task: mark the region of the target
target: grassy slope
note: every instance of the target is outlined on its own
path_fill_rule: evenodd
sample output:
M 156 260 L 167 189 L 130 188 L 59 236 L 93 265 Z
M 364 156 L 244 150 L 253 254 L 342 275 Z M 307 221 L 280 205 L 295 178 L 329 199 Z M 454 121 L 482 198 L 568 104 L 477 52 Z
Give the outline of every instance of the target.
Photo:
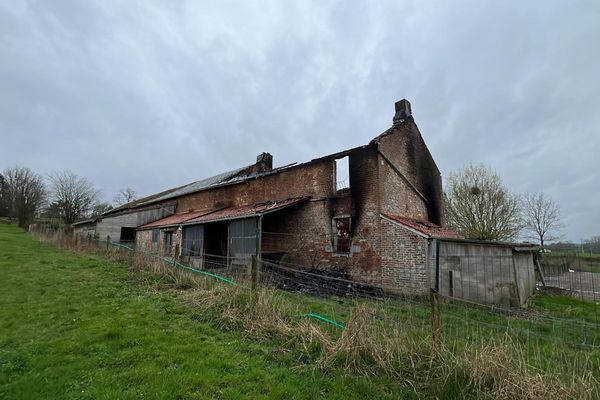
M 133 279 L 126 267 L 94 256 L 78 256 L 38 243 L 16 228 L 0 224 L 0 398 L 21 399 L 88 398 L 92 399 L 165 398 L 197 399 L 208 398 L 253 398 L 309 399 L 387 398 L 412 397 L 412 391 L 398 387 L 388 378 L 367 379 L 334 372 L 327 376 L 300 368 L 294 368 L 291 360 L 274 360 L 274 349 L 262 344 L 247 342 L 234 333 L 224 333 L 207 324 L 191 320 L 190 311 L 169 293 L 149 293 Z

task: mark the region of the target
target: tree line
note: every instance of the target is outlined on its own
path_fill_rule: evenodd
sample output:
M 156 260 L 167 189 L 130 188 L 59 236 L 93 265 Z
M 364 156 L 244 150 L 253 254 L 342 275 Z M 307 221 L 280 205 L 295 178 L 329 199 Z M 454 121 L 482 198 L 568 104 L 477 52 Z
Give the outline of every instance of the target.
M 446 224 L 461 233 L 468 238 L 499 241 L 510 241 L 520 238 L 531 239 L 543 246 L 549 242 L 560 239 L 563 225 L 559 206 L 548 196 L 542 192 L 524 194 L 520 195 L 512 192 L 504 185 L 499 175 L 492 169 L 482 164 L 476 165 L 472 164 L 457 172 L 451 173 L 445 183 L 444 200 L 444 208 Z
M 56 220 L 68 225 L 83 219 L 96 217 L 110 210 L 115 207 L 137 199 L 137 193 L 132 189 L 128 188 L 120 190 L 111 203 L 101 201 L 101 192 L 86 178 L 67 170 L 50 173 L 45 177 L 26 167 L 15 166 L 4 169 L 0 175 L 0 216 L 15 220 L 22 227 L 26 227 L 38 217 Z

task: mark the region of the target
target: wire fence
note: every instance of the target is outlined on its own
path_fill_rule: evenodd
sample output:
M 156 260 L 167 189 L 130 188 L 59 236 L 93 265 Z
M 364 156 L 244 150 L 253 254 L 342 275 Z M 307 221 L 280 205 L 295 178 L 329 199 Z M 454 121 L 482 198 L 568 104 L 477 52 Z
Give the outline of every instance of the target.
M 600 254 L 596 256 L 577 254 L 571 254 L 567 253 L 557 254 L 543 253 L 539 259 L 539 264 L 542 274 L 538 282 L 540 286 L 553 288 L 567 295 L 584 300 L 588 300 L 596 302 L 600 301 Z
M 117 253 L 126 258 L 140 255 L 169 269 L 181 271 L 220 285 L 233 285 L 249 291 L 268 289 L 276 293 L 278 304 L 285 303 L 287 312 L 291 316 L 310 319 L 335 331 L 344 331 L 359 308 L 368 314 L 368 328 L 384 341 L 400 333 L 417 341 L 431 342 L 433 347 L 458 352 L 480 348 L 484 345 L 509 345 L 517 349 L 531 367 L 559 372 L 600 371 L 600 313 L 597 295 L 597 271 L 580 271 L 577 287 L 571 278 L 562 281 L 564 275 L 572 278 L 573 263 L 559 262 L 552 264 L 542 257 L 541 268 L 519 270 L 519 260 L 510 255 L 476 254 L 459 254 L 443 243 L 430 258 L 429 264 L 434 264 L 431 290 L 407 293 L 351 280 L 341 270 L 298 265 L 247 254 L 229 256 L 201 254 L 202 262 L 196 264 L 178 257 L 182 249 L 178 249 L 168 256 L 142 250 L 133 245 L 88 237 L 75 239 L 75 244 Z M 530 302 L 522 302 L 522 291 L 538 292 L 544 286 L 560 288 L 559 296 L 539 294 Z M 577 299 L 563 295 L 563 291 L 579 293 Z M 591 287 L 583 291 L 584 282 Z M 519 287 L 520 281 L 529 282 Z M 591 278 L 582 273 L 593 274 Z

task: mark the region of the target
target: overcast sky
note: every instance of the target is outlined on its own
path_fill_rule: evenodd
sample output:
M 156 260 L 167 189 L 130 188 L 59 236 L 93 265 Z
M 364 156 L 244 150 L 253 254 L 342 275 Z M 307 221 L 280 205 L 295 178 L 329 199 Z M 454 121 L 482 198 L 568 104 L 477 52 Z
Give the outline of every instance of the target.
M 391 125 L 395 100 L 410 99 L 416 121 L 443 176 L 472 162 L 482 162 L 494 168 L 514 192 L 544 191 L 560 204 L 564 217 L 566 238 L 576 241 L 600 232 L 600 1 L 394 1 L 230 2 L 124 1 L 52 1 L 0 1 L 0 169 L 19 164 L 42 174 L 67 168 L 90 179 L 101 189 L 105 200 L 111 200 L 120 188 L 131 187 L 145 195 L 252 163 L 262 150 L 273 153 L 275 166 L 309 159 L 366 143 Z

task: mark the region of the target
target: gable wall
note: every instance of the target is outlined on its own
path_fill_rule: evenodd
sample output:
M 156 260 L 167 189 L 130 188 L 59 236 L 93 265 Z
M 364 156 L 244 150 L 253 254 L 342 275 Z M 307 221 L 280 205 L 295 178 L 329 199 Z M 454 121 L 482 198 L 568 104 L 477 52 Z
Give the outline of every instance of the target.
M 434 223 L 441 225 L 442 221 L 442 196 L 441 175 L 416 125 L 411 117 L 399 126 L 394 127 L 390 133 L 380 138 L 379 149 L 428 201 L 426 202 L 405 182 L 398 175 L 385 161 L 380 159 L 380 169 L 382 197 L 382 212 L 401 215 L 413 218 L 425 218 Z

